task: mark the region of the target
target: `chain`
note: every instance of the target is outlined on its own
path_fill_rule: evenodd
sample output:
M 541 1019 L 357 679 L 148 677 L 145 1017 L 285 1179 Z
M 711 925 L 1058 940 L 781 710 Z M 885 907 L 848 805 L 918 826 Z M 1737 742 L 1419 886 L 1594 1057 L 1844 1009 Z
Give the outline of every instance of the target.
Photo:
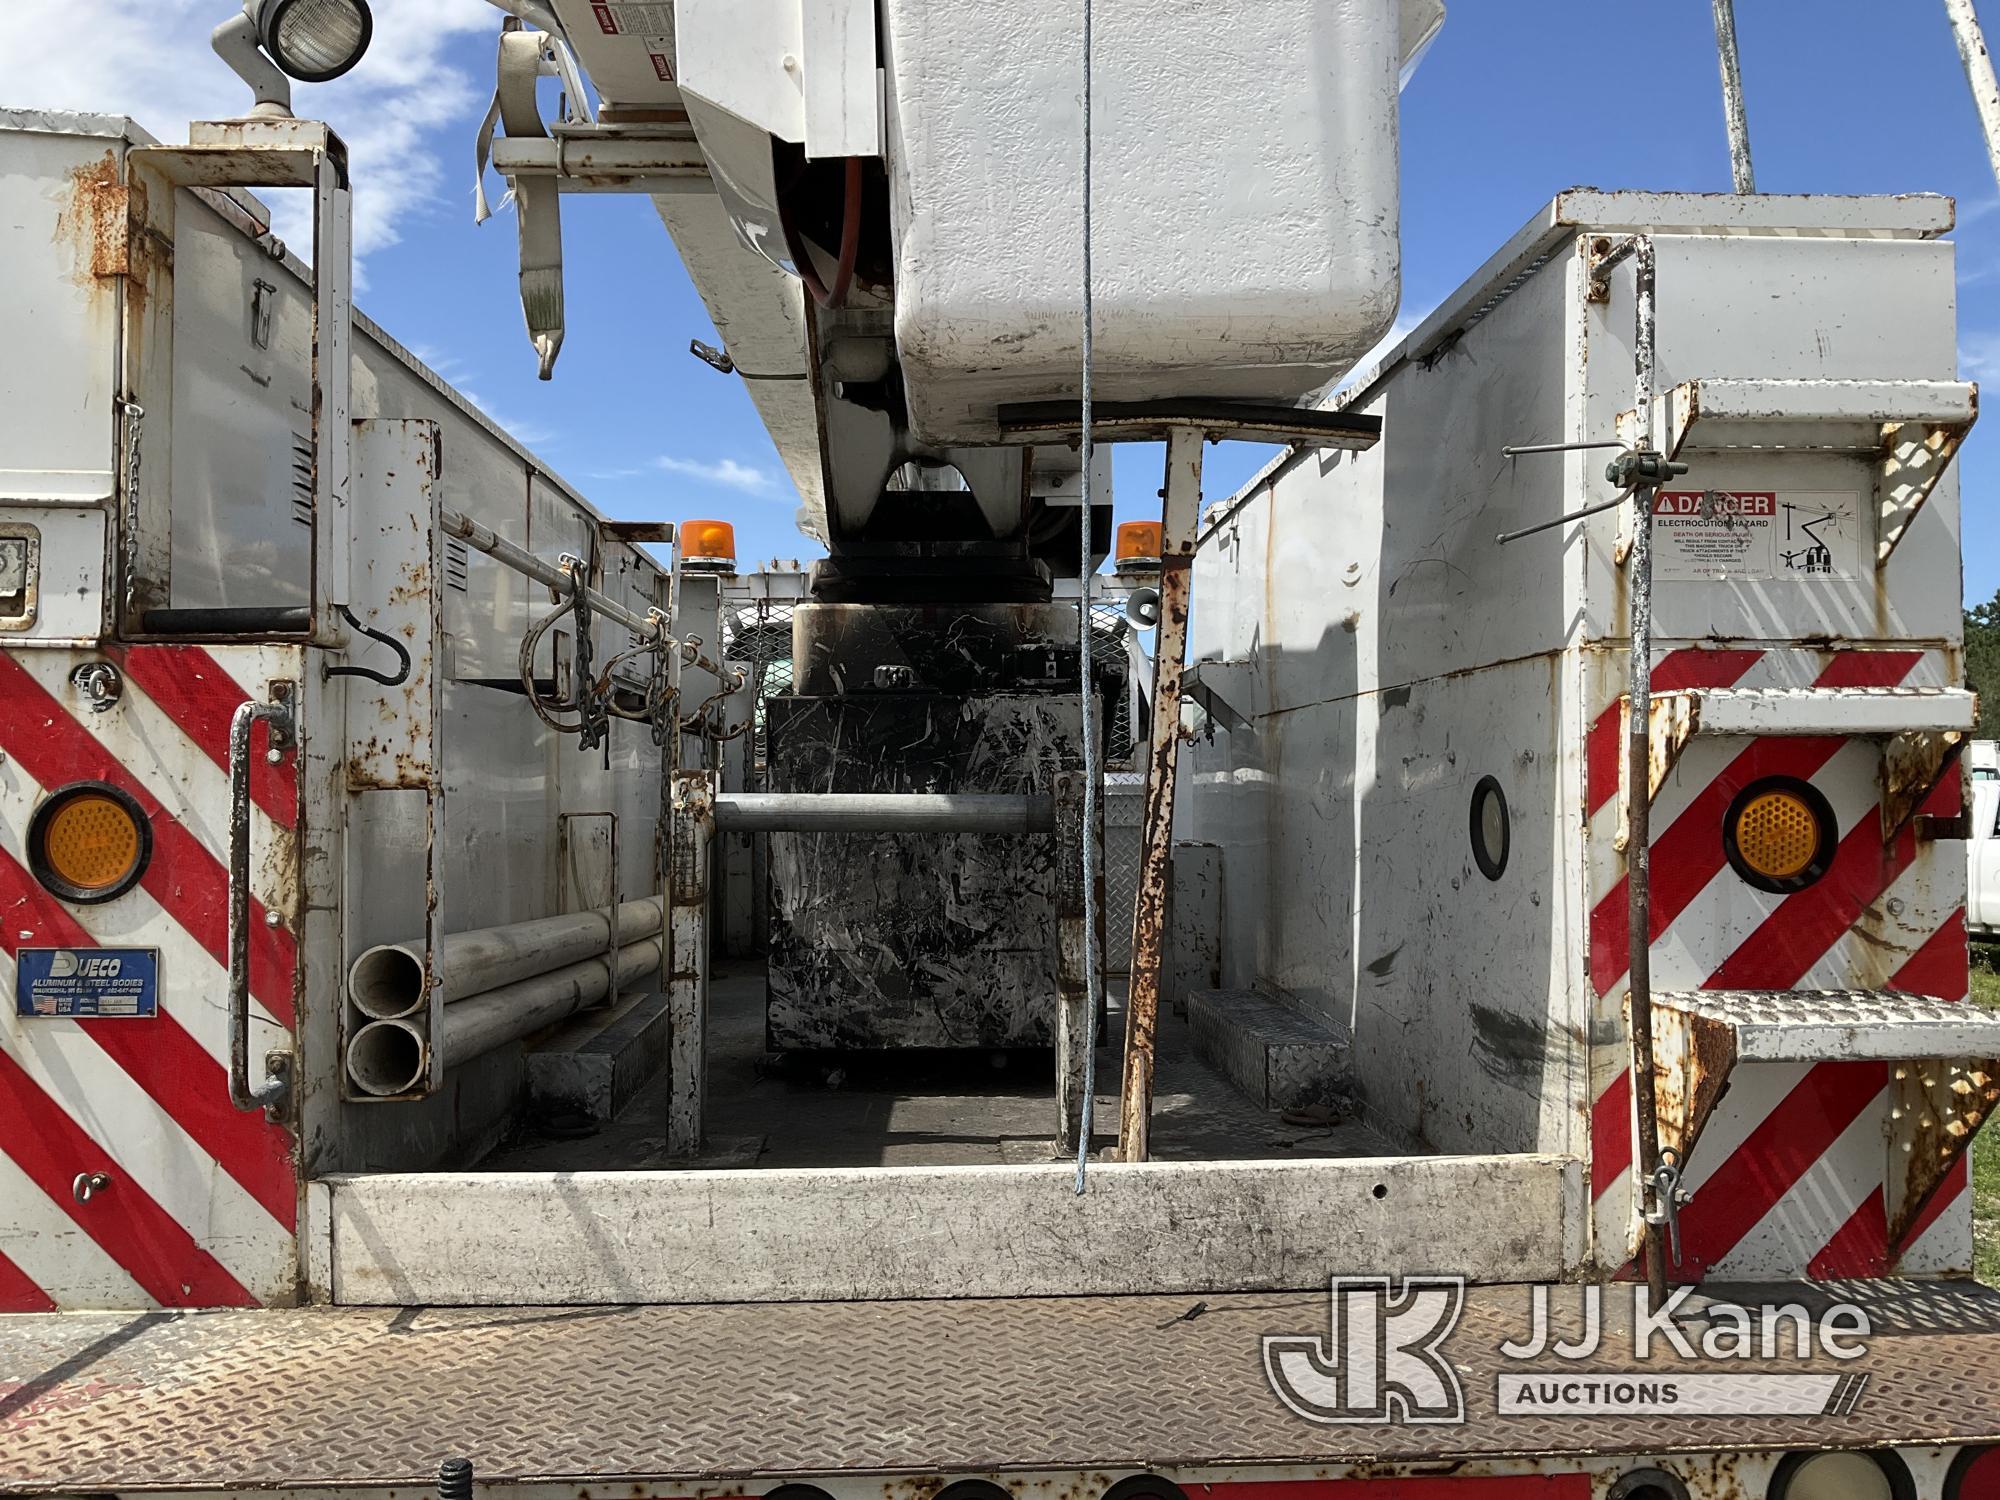
M 123 525 L 120 546 L 123 614 L 129 616 L 135 611 L 138 578 L 140 501 L 139 486 L 141 459 L 141 430 L 145 409 L 134 401 L 123 399 L 120 403 L 123 425 L 125 484 Z
M 593 670 L 594 665 L 593 618 L 590 608 L 587 569 L 582 559 L 565 553 L 560 562 L 571 583 L 571 610 L 574 622 L 573 668 L 576 684 L 575 709 L 578 715 L 579 747 L 584 750 L 595 749 L 609 740 L 608 714 L 603 697 L 596 689 Z

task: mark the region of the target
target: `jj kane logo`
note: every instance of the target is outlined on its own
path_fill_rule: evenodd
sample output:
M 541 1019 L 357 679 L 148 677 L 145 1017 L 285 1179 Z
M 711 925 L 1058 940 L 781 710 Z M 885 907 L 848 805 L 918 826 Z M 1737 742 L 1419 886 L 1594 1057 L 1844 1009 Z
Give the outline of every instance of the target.
M 1385 1423 L 1456 1424 L 1465 1420 L 1465 1400 L 1457 1372 L 1440 1350 L 1464 1311 L 1464 1278 L 1408 1277 L 1398 1284 L 1388 1277 L 1335 1277 L 1331 1283 L 1331 1329 L 1329 1338 L 1266 1336 L 1262 1342 L 1265 1369 L 1274 1391 L 1297 1415 L 1318 1423 L 1381 1424 Z
M 1843 1303 L 1810 1309 L 1797 1303 L 1748 1306 L 1694 1298 L 1693 1288 L 1680 1288 L 1655 1309 L 1647 1287 L 1557 1289 L 1567 1299 L 1560 1326 L 1548 1286 L 1523 1289 L 1528 1305 L 1524 1333 L 1495 1345 L 1494 1408 L 1499 1415 L 1842 1415 L 1854 1410 L 1868 1381 L 1851 1363 L 1865 1356 L 1870 1325 L 1863 1310 Z M 1265 1335 L 1261 1348 L 1266 1377 L 1280 1400 L 1302 1419 L 1323 1424 L 1459 1424 L 1468 1418 L 1462 1371 L 1445 1352 L 1466 1308 L 1466 1283 L 1462 1277 L 1334 1277 L 1328 1335 Z

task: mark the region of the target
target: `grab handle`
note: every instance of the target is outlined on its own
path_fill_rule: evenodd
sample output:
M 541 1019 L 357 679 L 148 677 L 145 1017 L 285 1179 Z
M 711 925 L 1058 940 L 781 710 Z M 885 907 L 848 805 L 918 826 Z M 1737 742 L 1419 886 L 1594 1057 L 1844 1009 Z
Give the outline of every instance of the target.
M 282 1053 L 267 1057 L 264 1081 L 253 1089 L 250 1082 L 250 975 L 251 735 L 256 721 L 268 723 L 270 749 L 279 755 L 294 742 L 295 726 L 291 685 L 273 683 L 271 703 L 245 701 L 232 715 L 229 738 L 228 970 L 229 1086 L 231 1103 L 239 1110 L 277 1109 L 290 1087 L 288 1060 Z

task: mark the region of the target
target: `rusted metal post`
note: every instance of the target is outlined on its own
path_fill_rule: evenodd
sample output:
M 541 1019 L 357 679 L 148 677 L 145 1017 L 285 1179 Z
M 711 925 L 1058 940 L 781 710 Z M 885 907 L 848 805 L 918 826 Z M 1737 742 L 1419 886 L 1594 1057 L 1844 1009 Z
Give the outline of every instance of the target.
M 670 1154 L 693 1156 L 702 1144 L 706 1072 L 706 1027 L 708 1016 L 708 908 L 710 851 L 713 831 L 712 792 L 708 772 L 678 770 L 672 778 L 671 829 L 669 848 L 667 989 L 670 1037 L 667 1143 Z
M 1712 0 L 1712 4 L 1730 153 L 1733 189 L 1737 194 L 1754 194 L 1756 190 L 1749 141 L 1732 0 Z
M 1159 623 L 1155 649 L 1151 729 L 1141 827 L 1141 850 L 1130 965 L 1119 1155 L 1124 1162 L 1149 1160 L 1155 1038 L 1166 946 L 1181 696 L 1200 501 L 1204 432 L 1200 427 L 1177 425 L 1169 429 L 1164 489 Z
M 1631 543 L 1625 562 L 1629 605 L 1628 713 L 1624 768 L 1627 788 L 1628 951 L 1631 1079 L 1636 1110 L 1637 1150 L 1647 1228 L 1644 1249 L 1647 1276 L 1656 1306 L 1665 1296 L 1665 1263 L 1662 1205 L 1655 1202 L 1659 1149 L 1650 976 L 1650 809 L 1649 738 L 1652 634 L 1651 607 L 1654 483 L 1641 480 L 1633 489 Z M 1654 246 L 1642 236 L 1634 247 L 1636 309 L 1634 450 L 1643 455 L 1652 451 L 1656 306 Z

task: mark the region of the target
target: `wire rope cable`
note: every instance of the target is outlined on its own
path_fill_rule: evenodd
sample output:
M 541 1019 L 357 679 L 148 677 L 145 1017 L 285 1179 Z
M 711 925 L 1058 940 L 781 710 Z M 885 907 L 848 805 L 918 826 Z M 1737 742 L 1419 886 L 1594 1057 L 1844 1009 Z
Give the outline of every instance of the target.
M 1082 734 L 1082 886 L 1086 1004 L 1083 1087 L 1078 1130 L 1075 1194 L 1085 1194 L 1094 1119 L 1098 1014 L 1104 999 L 1098 920 L 1098 813 L 1100 775 L 1092 667 L 1093 497 L 1092 475 L 1094 452 L 1092 425 L 1094 339 L 1092 255 L 1092 202 L 1093 0 L 1082 0 L 1081 186 L 1082 296 L 1079 571 L 1079 682 Z

